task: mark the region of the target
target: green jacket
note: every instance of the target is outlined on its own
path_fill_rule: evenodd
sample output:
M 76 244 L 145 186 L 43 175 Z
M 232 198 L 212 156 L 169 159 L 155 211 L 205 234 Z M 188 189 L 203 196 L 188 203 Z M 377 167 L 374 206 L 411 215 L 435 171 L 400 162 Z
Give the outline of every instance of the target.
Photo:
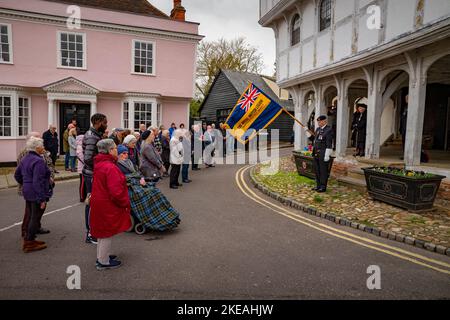
M 66 129 L 63 134 L 63 149 L 64 153 L 69 152 L 70 150 L 69 144 L 68 141 L 69 135 L 69 131 L 70 130 Z

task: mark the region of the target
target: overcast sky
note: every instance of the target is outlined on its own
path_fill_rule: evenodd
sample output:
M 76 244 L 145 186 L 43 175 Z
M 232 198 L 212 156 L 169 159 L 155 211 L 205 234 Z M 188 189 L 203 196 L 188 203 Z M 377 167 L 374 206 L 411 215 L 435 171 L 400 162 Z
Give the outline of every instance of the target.
M 222 37 L 226 39 L 233 39 L 242 36 L 246 37 L 247 41 L 258 48 L 263 55 L 265 65 L 262 72 L 267 75 L 273 75 L 274 71 L 275 53 L 275 40 L 273 31 L 269 28 L 264 28 L 258 24 L 259 16 L 259 0 L 183 0 L 182 3 L 186 10 L 186 20 L 200 23 L 199 31 L 201 35 L 205 36 L 205 40 L 212 41 Z M 149 0 L 150 3 L 168 15 L 173 7 L 173 0 Z

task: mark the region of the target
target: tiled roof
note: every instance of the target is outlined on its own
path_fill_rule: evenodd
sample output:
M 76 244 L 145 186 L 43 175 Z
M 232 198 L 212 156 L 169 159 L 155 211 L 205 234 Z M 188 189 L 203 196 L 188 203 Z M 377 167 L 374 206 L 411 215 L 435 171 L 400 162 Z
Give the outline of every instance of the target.
M 134 13 L 144 15 L 150 15 L 152 16 L 168 18 L 168 16 L 149 3 L 147 0 L 44 0 L 47 1 L 62 3 L 65 3 L 69 5 L 76 5 L 97 8 L 101 9 L 105 9 L 130 13 Z

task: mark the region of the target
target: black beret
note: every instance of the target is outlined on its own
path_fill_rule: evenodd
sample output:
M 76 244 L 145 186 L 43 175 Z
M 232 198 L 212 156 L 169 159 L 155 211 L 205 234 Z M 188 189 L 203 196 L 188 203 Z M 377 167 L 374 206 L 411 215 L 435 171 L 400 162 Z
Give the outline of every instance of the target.
M 144 141 L 150 136 L 151 132 L 152 131 L 147 130 L 143 132 L 141 136 L 141 139 Z
M 318 121 L 322 121 L 327 119 L 328 118 L 324 115 L 322 115 L 318 117 L 317 120 Z

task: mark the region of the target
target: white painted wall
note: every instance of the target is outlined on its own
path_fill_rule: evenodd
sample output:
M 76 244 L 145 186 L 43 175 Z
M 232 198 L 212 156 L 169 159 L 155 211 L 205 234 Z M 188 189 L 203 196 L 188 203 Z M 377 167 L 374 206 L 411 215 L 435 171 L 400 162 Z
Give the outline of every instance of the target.
M 279 64 L 277 67 L 277 71 L 279 75 L 279 80 L 282 80 L 287 78 L 288 74 L 288 55 L 289 54 L 285 53 L 281 55 L 280 54 L 279 61 L 278 59 Z
M 389 0 L 387 4 L 386 36 L 386 41 L 389 41 L 399 36 L 400 35 L 413 30 L 414 25 L 415 11 L 415 1 L 409 0 Z
M 300 73 L 300 46 L 298 45 L 293 47 L 292 47 L 289 53 L 289 77 L 297 75 Z
M 302 48 L 302 72 L 306 72 L 311 70 L 313 69 L 313 65 L 314 57 L 313 59 L 314 51 L 314 42 L 311 40 L 303 45 Z
M 371 0 L 360 0 L 359 3 L 359 9 L 363 9 L 364 8 L 373 2 L 375 1 Z
M 395 117 L 395 113 L 394 102 L 390 99 L 389 99 L 383 111 L 381 119 L 380 145 L 384 145 L 383 144 L 391 135 L 395 133 L 394 131 L 395 125 L 394 126 Z
M 352 32 L 352 23 L 350 20 L 349 22 L 340 26 L 335 30 L 334 53 L 334 61 L 338 61 L 346 57 L 351 55 Z
M 367 23 L 368 15 L 366 14 L 362 16 L 361 16 L 359 20 L 358 37 L 358 43 L 357 45 L 358 51 L 362 51 L 367 49 L 368 48 L 375 46 L 379 43 L 379 33 L 380 31 L 376 29 L 372 30 L 368 29 L 367 27 Z
M 354 0 L 335 0 L 335 22 L 337 22 L 353 14 L 354 8 Z
M 450 15 L 450 0 L 425 0 L 424 19 L 424 24 L 426 24 L 439 19 L 445 16 L 446 16 Z
M 280 52 L 285 50 L 289 47 L 290 41 L 290 36 L 288 32 L 288 26 L 285 20 L 283 19 L 281 19 L 278 24 L 279 36 L 279 48 Z
M 330 62 L 331 38 L 331 33 L 330 31 L 322 33 L 318 38 L 317 41 L 316 55 L 317 57 L 317 67 L 320 67 L 325 65 L 329 63 Z
M 330 61 L 330 50 L 331 44 L 330 31 L 318 33 L 318 19 L 314 0 L 298 0 L 302 20 L 301 27 L 300 58 L 296 51 L 289 59 L 290 70 L 288 75 L 287 70 L 282 72 L 283 76 L 295 77 L 300 73 L 310 71 L 314 68 L 313 63 L 315 55 L 317 60 L 316 69 L 330 63 L 342 60 L 352 55 L 353 24 L 356 25 L 358 37 L 356 45 L 359 52 L 381 45 L 380 40 L 385 43 L 414 30 L 416 0 L 336 0 L 334 15 L 335 29 L 333 43 L 333 61 Z M 425 0 L 424 15 L 424 24 L 439 20 L 445 17 L 450 17 L 450 0 Z M 284 12 L 279 12 L 276 22 L 279 33 L 277 49 L 278 56 L 286 54 L 290 47 L 290 40 L 289 27 L 282 15 L 291 18 L 294 13 L 292 7 Z M 383 30 L 368 30 L 367 25 L 368 16 L 366 10 L 369 5 L 382 3 L 386 3 L 386 11 L 381 14 L 386 16 Z M 268 11 L 281 0 L 259 0 L 265 2 Z M 287 67 L 287 56 L 279 63 L 281 68 Z M 355 5 L 358 12 L 356 16 L 353 16 Z M 313 46 L 313 41 L 318 42 L 315 50 Z M 300 60 L 302 70 L 298 72 Z M 385 34 L 383 41 L 381 31 Z M 272 10 L 271 15 L 275 13 Z
M 313 3 L 313 1 L 309 2 L 304 2 L 301 9 L 302 11 L 301 37 L 302 42 L 305 39 L 314 35 L 315 29 L 316 20 L 315 13 L 315 7 Z

